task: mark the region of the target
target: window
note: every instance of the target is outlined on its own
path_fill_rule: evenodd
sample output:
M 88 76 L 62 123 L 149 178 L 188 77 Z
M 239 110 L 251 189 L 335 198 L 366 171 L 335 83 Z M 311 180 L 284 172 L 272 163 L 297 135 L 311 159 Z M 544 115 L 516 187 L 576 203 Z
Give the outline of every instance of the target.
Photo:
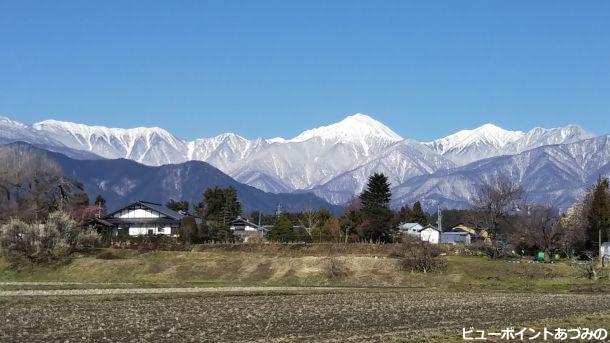
M 157 231 L 159 234 L 163 234 L 164 232 L 164 228 L 158 228 Z

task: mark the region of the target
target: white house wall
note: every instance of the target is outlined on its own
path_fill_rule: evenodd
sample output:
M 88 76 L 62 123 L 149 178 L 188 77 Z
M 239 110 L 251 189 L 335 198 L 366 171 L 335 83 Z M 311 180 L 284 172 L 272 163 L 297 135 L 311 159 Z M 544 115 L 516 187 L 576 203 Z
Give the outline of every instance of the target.
M 159 218 L 163 216 L 158 212 L 148 209 L 130 209 L 128 210 L 123 210 L 115 215 L 114 217 L 116 218 L 127 219 L 134 218 L 132 219 L 139 218 Z
M 432 229 L 425 229 L 420 232 L 420 234 L 421 240 L 424 241 L 428 242 L 432 244 L 439 244 L 440 238 L 440 232 L 436 230 Z
M 148 230 L 152 230 L 152 233 L 156 235 L 159 234 L 170 235 L 171 233 L 171 227 L 167 226 L 162 228 L 159 228 L 155 226 L 148 227 L 146 226 L 133 226 L 129 227 L 128 232 L 130 236 L 146 235 L 148 234 Z

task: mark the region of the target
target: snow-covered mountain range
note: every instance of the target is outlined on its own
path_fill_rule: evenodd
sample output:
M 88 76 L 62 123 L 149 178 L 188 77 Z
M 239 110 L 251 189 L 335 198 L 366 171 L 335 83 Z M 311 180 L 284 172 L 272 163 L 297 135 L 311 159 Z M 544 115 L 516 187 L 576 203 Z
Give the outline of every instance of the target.
M 233 133 L 188 141 L 180 139 L 160 128 L 145 128 L 121 129 L 50 120 L 28 125 L 0 116 L 0 142 L 25 141 L 47 149 L 64 153 L 74 158 L 124 158 L 154 166 L 179 163 L 191 160 L 206 161 L 239 181 L 269 192 L 289 192 L 310 191 L 334 204 L 340 204 L 362 191 L 370 174 L 381 171 L 388 176 L 395 190 L 396 204 L 417 200 L 440 201 L 441 196 L 447 206 L 461 206 L 469 202 L 466 194 L 498 165 L 504 166 L 494 173 L 521 168 L 519 181 L 526 181 L 534 169 L 546 169 L 550 173 L 565 171 L 565 165 L 575 163 L 576 156 L 557 153 L 557 157 L 528 159 L 524 157 L 545 149 L 567 149 L 563 145 L 582 144 L 596 150 L 597 145 L 587 142 L 597 139 L 590 133 L 575 125 L 552 129 L 536 128 L 526 132 L 505 130 L 492 124 L 486 124 L 471 130 L 463 130 L 432 142 L 419 142 L 402 137 L 380 122 L 364 114 L 353 114 L 336 123 L 305 131 L 293 138 L 247 139 Z M 468 175 L 468 181 L 458 180 L 456 175 Z M 589 155 L 590 160 L 603 161 L 598 155 Z M 587 177 L 577 173 L 583 184 L 587 182 Z M 599 148 L 608 154 L 608 145 Z

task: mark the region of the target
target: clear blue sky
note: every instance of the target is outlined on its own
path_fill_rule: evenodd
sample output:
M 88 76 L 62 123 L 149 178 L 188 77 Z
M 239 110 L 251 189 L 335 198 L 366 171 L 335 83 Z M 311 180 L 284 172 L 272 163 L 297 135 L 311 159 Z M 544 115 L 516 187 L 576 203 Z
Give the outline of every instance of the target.
M 0 114 L 29 123 L 50 118 L 119 127 L 160 126 L 185 139 L 233 131 L 248 137 L 292 136 L 305 129 L 334 122 L 353 112 L 362 112 L 372 115 L 405 137 L 426 140 L 491 121 L 508 129 L 526 129 L 536 126 L 554 127 L 574 122 L 596 133 L 610 133 L 610 1 L 388 1 L 261 1 L 52 1 L 0 0 Z

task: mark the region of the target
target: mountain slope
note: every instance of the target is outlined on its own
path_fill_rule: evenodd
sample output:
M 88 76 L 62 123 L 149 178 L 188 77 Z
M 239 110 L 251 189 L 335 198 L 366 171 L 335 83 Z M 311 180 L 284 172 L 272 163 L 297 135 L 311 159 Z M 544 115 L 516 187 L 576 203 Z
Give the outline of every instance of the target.
M 393 189 L 395 207 L 421 199 L 430 207 L 439 202 L 443 208 L 466 207 L 472 205 L 471 196 L 483 182 L 499 177 L 505 177 L 521 184 L 526 192 L 528 200 L 537 203 L 548 204 L 567 209 L 585 189 L 594 183 L 599 176 L 610 176 L 610 136 L 601 136 L 571 143 L 545 146 L 529 150 L 510 156 L 500 156 L 474 162 L 464 166 L 415 177 Z
M 341 204 L 346 202 L 352 197 L 362 192 L 368 181 L 369 176 L 375 173 L 382 173 L 387 176 L 392 186 L 396 186 L 415 176 L 432 173 L 439 170 L 455 167 L 454 163 L 436 153 L 425 145 L 412 140 L 404 140 L 394 144 L 356 168 L 342 174 L 319 186 L 312 188 L 315 194 L 334 204 Z
M 370 117 L 359 113 L 347 117 L 343 120 L 337 123 L 305 131 L 296 137 L 288 140 L 277 138 L 273 139 L 271 145 L 268 140 L 265 147 L 242 161 L 234 167 L 228 169 L 228 173 L 240 181 L 252 184 L 253 176 L 260 174 L 266 177 L 255 177 L 257 187 L 270 191 L 278 189 L 299 190 L 308 189 L 324 183 L 339 175 L 357 167 L 364 163 L 370 158 L 381 153 L 388 147 L 403 139 L 386 126 Z
M 431 142 L 425 143 L 440 154 L 459 165 L 466 164 L 484 158 L 500 155 L 504 147 L 508 144 L 518 140 L 525 134 L 520 131 L 508 131 L 492 124 L 486 124 L 472 130 L 463 130 L 443 138 Z
M 64 155 L 33 148 L 24 143 L 12 143 L 8 147 L 23 145 L 44 153 L 60 166 L 65 176 L 83 183 L 85 192 L 92 198 L 101 193 L 112 207 L 138 200 L 145 200 L 164 203 L 170 199 L 188 200 L 192 203 L 200 202 L 204 189 L 211 187 L 225 187 L 232 186 L 237 189 L 239 199 L 242 203 L 244 211 L 260 210 L 271 214 L 280 204 L 284 210 L 293 211 L 302 210 L 306 208 L 328 208 L 336 211 L 331 205 L 310 193 L 306 194 L 277 194 L 267 193 L 250 186 L 239 183 L 212 166 L 204 162 L 196 161 L 159 166 L 148 166 L 126 159 L 77 160 Z M 0 150 L 7 147 L 3 145 Z
M 0 144 L 4 144 L 21 141 L 23 142 L 27 142 L 37 147 L 48 150 L 60 152 L 75 158 L 93 159 L 100 158 L 97 155 L 80 149 L 73 149 L 66 146 L 59 141 L 47 135 L 36 130 L 32 127 L 5 117 L 0 116 Z
M 424 143 L 435 151 L 459 165 L 464 165 L 476 161 L 491 157 L 503 155 L 513 155 L 531 149 L 547 145 L 570 143 L 595 137 L 577 125 L 569 125 L 565 127 L 547 129 L 541 128 L 535 128 L 527 132 L 505 130 L 492 124 L 486 124 L 473 130 L 463 130 L 443 138 L 430 142 Z
M 186 144 L 161 128 L 146 128 L 142 127 L 130 129 L 107 128 L 100 126 L 93 126 L 52 120 L 48 120 L 34 124 L 33 128 L 60 142 L 66 146 L 75 149 L 88 151 L 105 158 L 125 158 L 151 165 L 159 165 L 186 161 Z
M 187 141 L 182 140 L 159 128 L 116 129 L 49 120 L 29 126 L 0 117 L 0 142 L 26 141 L 44 149 L 59 152 L 78 159 L 91 159 L 100 156 L 108 158 L 125 158 L 153 166 L 183 163 L 192 160 L 207 162 L 238 181 L 268 192 L 279 193 L 311 191 L 336 205 L 359 193 L 372 173 L 381 171 L 388 176 L 393 185 L 403 184 L 410 179 L 494 157 L 518 154 L 544 146 L 573 143 L 594 137 L 576 125 L 550 129 L 536 128 L 526 132 L 505 130 L 492 124 L 487 124 L 472 130 L 464 130 L 443 138 L 427 143 L 404 140 L 387 126 L 364 114 L 354 114 L 336 123 L 305 131 L 293 138 L 247 139 L 233 133 Z M 447 184 L 443 192 L 458 192 L 459 182 Z

